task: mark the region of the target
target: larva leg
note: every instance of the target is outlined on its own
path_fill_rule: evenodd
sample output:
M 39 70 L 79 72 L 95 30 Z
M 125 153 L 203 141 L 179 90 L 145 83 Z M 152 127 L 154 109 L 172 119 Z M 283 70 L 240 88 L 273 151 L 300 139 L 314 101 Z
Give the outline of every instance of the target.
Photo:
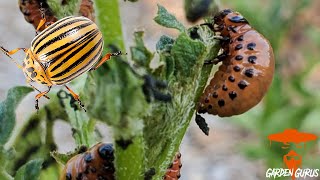
M 18 68 L 22 69 L 22 66 L 13 58 L 10 56 L 12 55 L 19 51 L 20 50 L 24 50 L 22 51 L 26 52 L 29 50 L 26 48 L 17 48 L 10 51 L 9 51 L 1 46 L 0 47 L 1 51 L 11 59 L 11 61 L 13 61 L 16 65 Z
M 86 112 L 86 109 L 85 109 L 83 104 L 82 104 L 80 100 L 79 95 L 78 95 L 72 91 L 69 87 L 65 85 L 65 86 L 67 89 L 71 94 L 76 101 L 78 101 L 79 104 L 82 109 Z
M 199 25 L 202 26 L 207 26 L 211 29 L 214 29 L 214 27 L 212 23 L 203 23 Z
M 218 35 L 214 35 L 216 36 L 213 36 L 213 38 L 221 41 L 229 42 L 230 41 L 230 37 Z
M 225 58 L 226 60 L 227 54 L 225 53 L 223 53 L 217 56 L 217 57 L 212 60 L 207 60 L 203 63 L 206 65 L 211 64 L 215 64 L 215 65 L 224 60 Z
M 227 30 L 230 31 L 234 32 L 232 33 L 237 33 L 235 26 L 228 26 Z
M 115 53 L 108 53 L 102 58 L 101 59 L 91 70 L 95 70 L 100 67 L 103 63 L 110 59 L 111 56 L 119 56 L 124 54 L 120 51 L 119 51 Z M 125 55 L 127 54 L 126 52 Z
M 52 86 L 48 86 L 48 90 L 40 93 L 35 96 L 36 100 L 35 103 L 35 107 L 37 110 L 38 112 L 39 108 L 38 103 L 39 98 L 42 98 L 40 97 L 45 96 L 49 91 L 50 93 L 51 87 Z

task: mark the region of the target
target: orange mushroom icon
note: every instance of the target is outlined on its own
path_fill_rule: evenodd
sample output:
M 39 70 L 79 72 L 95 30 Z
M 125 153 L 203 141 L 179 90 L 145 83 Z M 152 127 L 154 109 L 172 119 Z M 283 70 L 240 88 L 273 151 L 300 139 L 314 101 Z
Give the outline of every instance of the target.
M 294 129 L 287 129 L 283 131 L 284 132 L 269 135 L 268 138 L 270 141 L 270 147 L 272 141 L 279 142 L 283 143 L 285 145 L 281 148 L 285 149 L 289 148 L 289 143 L 293 143 L 299 148 L 297 145 L 301 143 L 305 143 L 303 144 L 306 145 L 306 142 L 316 140 L 317 136 L 313 134 L 309 133 L 299 132 L 298 130 Z M 296 179 L 295 178 L 295 173 L 302 163 L 302 156 L 298 154 L 293 150 L 290 150 L 287 154 L 283 156 L 283 160 L 288 169 L 292 170 L 292 180 Z
M 283 131 L 285 132 L 280 133 L 272 134 L 268 136 L 269 141 L 270 139 L 270 143 L 271 145 L 271 141 L 281 142 L 285 144 L 291 143 L 295 143 L 298 144 L 303 142 L 305 143 L 309 141 L 312 141 L 317 139 L 317 136 L 313 134 L 309 133 L 299 132 L 298 130 L 294 129 L 287 129 Z

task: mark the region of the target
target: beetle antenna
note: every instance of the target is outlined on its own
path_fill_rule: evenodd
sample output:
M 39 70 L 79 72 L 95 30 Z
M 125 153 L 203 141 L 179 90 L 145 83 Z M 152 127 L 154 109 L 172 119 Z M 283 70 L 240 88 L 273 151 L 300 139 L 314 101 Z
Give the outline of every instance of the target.
M 8 50 L 4 49 L 1 45 L 0 47 L 1 51 L 10 58 L 10 60 L 14 62 L 18 68 L 22 69 L 22 66 L 14 59 L 9 55 Z

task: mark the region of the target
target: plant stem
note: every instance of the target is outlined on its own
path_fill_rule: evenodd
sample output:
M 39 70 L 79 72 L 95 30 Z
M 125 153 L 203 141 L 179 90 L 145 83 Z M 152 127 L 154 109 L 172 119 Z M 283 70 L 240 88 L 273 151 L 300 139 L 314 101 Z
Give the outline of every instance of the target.
M 95 3 L 95 7 L 97 18 L 97 23 L 104 36 L 104 43 L 107 44 L 116 44 L 120 49 L 124 49 L 126 47 L 125 46 L 122 33 L 122 28 L 120 14 L 119 5 L 118 0 L 96 0 Z
M 126 179 L 135 180 L 139 180 L 143 179 L 144 165 L 144 141 L 141 133 L 141 135 L 136 136 L 133 140 L 132 144 L 129 145 L 127 149 L 124 149 L 116 143 L 115 150 L 115 154 L 116 160 L 115 158 L 116 174 L 116 179 L 121 180 L 128 180 Z
M 118 180 L 125 180 L 129 179 L 134 180 L 138 180 L 143 179 L 144 167 L 144 145 L 143 141 L 142 128 L 139 133 L 133 132 L 131 133 L 135 135 L 130 139 L 131 143 L 127 148 L 125 148 L 117 143 L 115 143 L 115 156 L 116 178 Z M 95 3 L 97 18 L 97 23 L 103 35 L 105 45 L 111 44 L 115 45 L 122 50 L 124 50 L 125 46 L 123 37 L 122 32 L 122 28 L 118 0 L 96 0 Z M 120 132 L 128 131 L 128 129 L 123 129 L 126 127 L 120 127 L 119 125 L 115 125 L 113 128 L 115 142 L 126 140 Z M 107 63 L 115 72 L 119 72 L 124 71 L 124 66 L 118 67 L 120 66 L 115 65 L 120 62 L 111 61 Z M 126 125 L 128 118 L 132 118 L 136 119 L 137 117 L 131 117 L 125 112 L 121 112 L 121 118 Z M 135 123 L 139 124 L 139 121 L 142 125 L 142 120 L 137 119 Z
M 7 172 L 2 169 L 0 171 L 0 179 L 5 180 L 13 180 L 14 178 L 7 173 Z

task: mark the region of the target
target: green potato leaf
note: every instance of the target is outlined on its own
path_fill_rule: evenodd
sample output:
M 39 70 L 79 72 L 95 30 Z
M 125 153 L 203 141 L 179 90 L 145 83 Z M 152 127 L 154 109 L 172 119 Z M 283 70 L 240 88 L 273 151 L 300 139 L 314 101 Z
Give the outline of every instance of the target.
M 158 24 L 168 28 L 173 28 L 179 30 L 180 32 L 184 32 L 185 31 L 185 27 L 177 20 L 175 16 L 169 13 L 163 6 L 159 5 L 158 6 L 158 11 L 157 15 L 154 19 L 154 21 L 158 23 Z
M 0 144 L 5 144 L 8 140 L 10 136 L 15 125 L 15 118 L 16 120 L 15 110 L 18 105 L 25 96 L 32 91 L 33 91 L 33 89 L 28 87 L 22 86 L 19 86 L 9 89 L 6 99 L 0 103 L 0 125 L 1 123 L 0 130 Z
M 43 160 L 39 159 L 34 160 L 30 161 L 18 169 L 17 173 L 15 177 L 15 180 L 34 180 L 39 179 L 41 167 L 42 167 Z

